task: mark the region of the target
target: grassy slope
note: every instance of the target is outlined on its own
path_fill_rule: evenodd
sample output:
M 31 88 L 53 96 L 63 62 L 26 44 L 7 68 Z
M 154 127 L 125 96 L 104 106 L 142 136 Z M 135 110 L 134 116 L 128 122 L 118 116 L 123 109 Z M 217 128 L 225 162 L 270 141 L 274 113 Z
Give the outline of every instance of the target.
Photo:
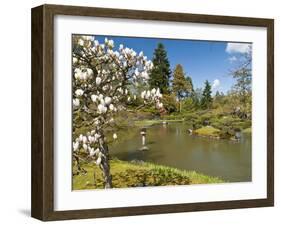
M 113 184 L 114 188 L 139 187 L 148 186 L 177 185 L 198 184 L 217 183 L 221 183 L 224 181 L 215 177 L 211 177 L 191 171 L 184 171 L 169 167 L 154 164 L 150 163 L 135 163 L 122 161 L 115 159 L 111 161 L 111 169 Z M 87 174 L 83 175 L 77 175 L 73 177 L 73 189 L 76 190 L 86 189 L 103 188 L 103 180 L 102 176 L 101 171 L 95 164 L 86 164 L 82 167 L 87 170 Z

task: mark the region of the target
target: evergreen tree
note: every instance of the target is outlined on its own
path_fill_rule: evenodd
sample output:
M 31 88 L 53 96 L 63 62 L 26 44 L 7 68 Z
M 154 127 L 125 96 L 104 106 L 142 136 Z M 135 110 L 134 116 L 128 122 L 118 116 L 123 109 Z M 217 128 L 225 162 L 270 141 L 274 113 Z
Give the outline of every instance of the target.
M 187 95 L 187 96 L 192 97 L 194 93 L 194 89 L 192 80 L 193 79 L 189 76 L 186 77 L 187 82 L 191 88 L 188 94 Z
M 201 103 L 201 107 L 204 109 L 209 109 L 211 105 L 213 100 L 211 95 L 212 91 L 211 90 L 211 86 L 208 80 L 205 81 L 205 86 L 203 91 Z
M 215 98 L 219 98 L 221 95 L 219 91 L 216 91 Z
M 181 100 L 188 95 L 189 92 L 191 92 L 192 88 L 190 83 L 189 83 L 185 77 L 185 76 L 182 65 L 178 64 L 177 64 L 174 70 L 173 74 L 174 78 L 172 82 L 172 85 L 173 91 L 176 95 L 179 101 L 180 105 L 180 113 L 181 111 Z
M 154 51 L 153 62 L 154 67 L 152 69 L 149 81 L 150 88 L 155 88 L 159 87 L 161 93 L 165 94 L 169 93 L 169 81 L 171 73 L 169 59 L 168 61 L 167 53 L 162 43 L 159 43 L 157 47 Z

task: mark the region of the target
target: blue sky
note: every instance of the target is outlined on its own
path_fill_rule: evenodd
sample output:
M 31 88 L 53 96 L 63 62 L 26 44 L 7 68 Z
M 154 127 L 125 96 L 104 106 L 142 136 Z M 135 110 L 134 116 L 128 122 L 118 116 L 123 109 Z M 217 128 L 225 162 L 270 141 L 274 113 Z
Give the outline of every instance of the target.
M 172 71 L 176 64 L 181 64 L 183 67 L 186 74 L 192 78 L 195 89 L 198 88 L 203 87 L 205 80 L 209 80 L 213 86 L 213 92 L 222 91 L 225 93 L 232 87 L 235 81 L 229 73 L 230 69 L 234 67 L 235 63 L 239 60 L 239 54 L 246 52 L 248 49 L 249 44 L 243 43 L 233 43 L 209 41 L 187 40 L 164 39 L 154 38 L 137 38 L 131 37 L 109 36 L 94 36 L 101 43 L 103 43 L 105 37 L 113 40 L 117 49 L 121 43 L 128 48 L 132 48 L 137 52 L 143 51 L 148 58 L 152 60 L 154 50 L 159 42 L 163 43 L 167 52 Z

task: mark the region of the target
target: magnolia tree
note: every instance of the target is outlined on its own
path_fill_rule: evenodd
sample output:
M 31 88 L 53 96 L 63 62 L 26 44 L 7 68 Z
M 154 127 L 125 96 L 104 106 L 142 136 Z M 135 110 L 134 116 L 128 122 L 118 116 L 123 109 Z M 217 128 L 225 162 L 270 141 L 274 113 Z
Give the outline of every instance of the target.
M 146 83 L 153 65 L 142 52 L 138 54 L 132 49 L 120 45 L 119 48 L 115 48 L 113 40 L 104 39 L 104 43 L 100 43 L 91 36 L 79 36 L 74 39 L 73 48 L 73 104 L 74 114 L 81 115 L 84 121 L 89 121 L 89 126 L 90 130 L 84 134 L 80 134 L 73 138 L 73 154 L 78 163 L 79 151 L 83 150 L 99 167 L 102 171 L 104 176 L 105 188 L 112 188 L 112 180 L 110 172 L 109 155 L 109 151 L 105 131 L 107 127 L 114 126 L 114 117 L 118 111 L 122 111 L 126 109 L 126 105 L 131 103 L 136 100 L 138 92 L 134 89 L 128 87 L 137 87 L 142 83 Z M 163 105 L 160 100 L 162 96 L 159 89 L 155 89 L 149 90 L 143 90 L 140 95 L 144 106 L 148 104 L 154 104 L 156 108 L 161 109 Z M 113 133 L 113 139 L 117 139 L 117 134 Z

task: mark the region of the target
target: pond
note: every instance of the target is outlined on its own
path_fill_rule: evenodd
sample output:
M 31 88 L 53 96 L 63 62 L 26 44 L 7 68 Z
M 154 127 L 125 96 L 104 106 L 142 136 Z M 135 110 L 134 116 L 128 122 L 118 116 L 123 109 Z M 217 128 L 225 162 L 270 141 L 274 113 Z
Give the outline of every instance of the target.
M 115 143 L 110 148 L 111 155 L 120 159 L 128 161 L 136 160 L 140 160 L 172 167 L 184 170 L 191 170 L 211 176 L 220 177 L 220 178 L 230 182 L 242 182 L 251 181 L 251 135 L 242 134 L 240 141 L 220 140 L 210 138 L 200 137 L 188 134 L 187 130 L 188 126 L 183 123 L 172 123 L 168 124 L 160 124 L 147 128 L 146 145 L 150 150 L 144 151 L 139 151 L 142 146 L 142 141 L 139 128 L 131 131 L 130 139 Z

